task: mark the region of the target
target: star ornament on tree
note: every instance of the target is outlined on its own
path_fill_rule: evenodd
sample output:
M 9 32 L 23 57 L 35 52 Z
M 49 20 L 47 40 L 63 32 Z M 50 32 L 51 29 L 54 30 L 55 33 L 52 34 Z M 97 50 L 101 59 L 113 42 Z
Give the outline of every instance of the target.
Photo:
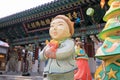
M 110 70 L 111 71 L 107 73 L 108 75 L 108 79 L 110 80 L 112 78 L 116 79 L 116 75 L 115 75 L 117 71 L 113 71 L 112 67 Z

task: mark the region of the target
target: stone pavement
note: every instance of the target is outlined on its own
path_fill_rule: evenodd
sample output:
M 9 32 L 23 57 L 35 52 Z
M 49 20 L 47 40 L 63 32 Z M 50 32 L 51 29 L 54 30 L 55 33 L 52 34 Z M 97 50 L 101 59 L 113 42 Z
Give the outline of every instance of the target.
M 43 76 L 26 76 L 14 75 L 0 75 L 0 80 L 46 80 L 48 79 L 41 77 Z M 93 78 L 92 80 L 94 80 Z
M 27 76 L 15 75 L 0 75 L 0 80 L 43 80 L 43 77 L 41 76 Z
M 43 78 L 43 76 L 39 74 L 31 73 L 30 74 L 32 75 L 28 76 L 22 76 L 22 73 L 10 72 L 6 73 L 0 74 L 0 80 L 48 80 L 45 78 Z M 92 80 L 94 80 L 93 78 Z M 92 75 L 93 77 L 93 74 Z

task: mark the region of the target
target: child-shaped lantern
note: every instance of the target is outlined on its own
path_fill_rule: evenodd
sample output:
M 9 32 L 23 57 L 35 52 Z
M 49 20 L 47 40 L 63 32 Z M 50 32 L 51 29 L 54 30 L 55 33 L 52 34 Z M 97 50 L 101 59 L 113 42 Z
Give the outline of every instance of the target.
M 71 39 L 72 34 L 73 36 L 74 30 L 74 26 L 73 26 L 74 24 L 69 18 L 63 15 L 59 15 L 57 16 L 51 21 L 50 26 L 49 33 L 51 37 L 52 38 L 50 42 L 48 42 L 48 43 L 41 52 L 40 54 L 40 58 L 41 60 L 45 60 L 46 61 L 47 59 L 47 63 L 44 69 L 44 73 L 47 74 L 47 79 L 50 80 L 74 80 L 74 71 L 76 68 L 75 60 L 74 58 L 75 52 L 74 47 L 74 43 L 73 39 Z
M 75 45 L 76 43 L 75 48 L 76 58 L 75 56 L 77 66 L 78 68 L 76 71 L 75 69 L 74 80 L 92 80 L 92 76 L 90 70 L 88 62 L 88 57 L 86 53 L 85 52 L 82 42 L 81 43 L 80 38 L 76 38 L 75 42 L 76 40 Z

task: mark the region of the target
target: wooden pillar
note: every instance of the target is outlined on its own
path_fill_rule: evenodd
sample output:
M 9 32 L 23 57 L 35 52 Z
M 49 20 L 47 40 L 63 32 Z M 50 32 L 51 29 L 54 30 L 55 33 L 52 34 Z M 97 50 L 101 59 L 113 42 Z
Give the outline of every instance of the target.
M 88 59 L 89 63 L 90 68 L 92 74 L 93 73 L 94 73 L 96 69 L 96 61 L 94 57 L 95 55 L 94 48 L 94 44 L 89 37 L 90 36 L 86 36 L 85 38 L 85 42 L 84 47 L 85 45 L 85 50 L 89 57 L 89 61 Z
M 19 48 L 18 51 L 18 72 L 21 72 L 22 66 L 22 49 Z
M 21 61 L 22 55 L 22 50 L 20 49 L 18 49 L 18 61 Z
M 38 55 L 39 47 L 37 45 L 35 48 L 35 58 L 33 59 L 38 60 Z
M 36 39 L 35 44 L 35 50 L 34 57 L 34 61 L 35 63 L 33 65 L 32 72 L 36 72 L 34 73 L 38 72 L 38 51 L 39 49 L 38 44 L 39 44 Z
M 84 46 L 85 46 L 86 54 L 87 52 L 88 56 L 94 58 L 95 54 L 94 49 L 94 43 L 90 42 L 92 43 L 89 42 L 86 42 Z

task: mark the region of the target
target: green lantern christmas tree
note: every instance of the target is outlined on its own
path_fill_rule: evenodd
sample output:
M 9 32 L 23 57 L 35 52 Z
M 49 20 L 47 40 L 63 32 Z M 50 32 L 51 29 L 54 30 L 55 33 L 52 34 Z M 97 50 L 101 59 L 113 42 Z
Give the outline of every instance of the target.
M 96 70 L 95 75 L 95 80 L 120 80 L 120 0 L 109 0 L 108 3 L 110 7 L 108 11 L 106 13 L 103 18 L 103 20 L 107 22 L 104 28 L 99 34 L 99 39 L 100 37 L 103 41 L 104 39 L 104 42 L 102 46 L 98 49 L 96 54 L 95 56 L 100 59 L 104 61 L 103 62 Z

